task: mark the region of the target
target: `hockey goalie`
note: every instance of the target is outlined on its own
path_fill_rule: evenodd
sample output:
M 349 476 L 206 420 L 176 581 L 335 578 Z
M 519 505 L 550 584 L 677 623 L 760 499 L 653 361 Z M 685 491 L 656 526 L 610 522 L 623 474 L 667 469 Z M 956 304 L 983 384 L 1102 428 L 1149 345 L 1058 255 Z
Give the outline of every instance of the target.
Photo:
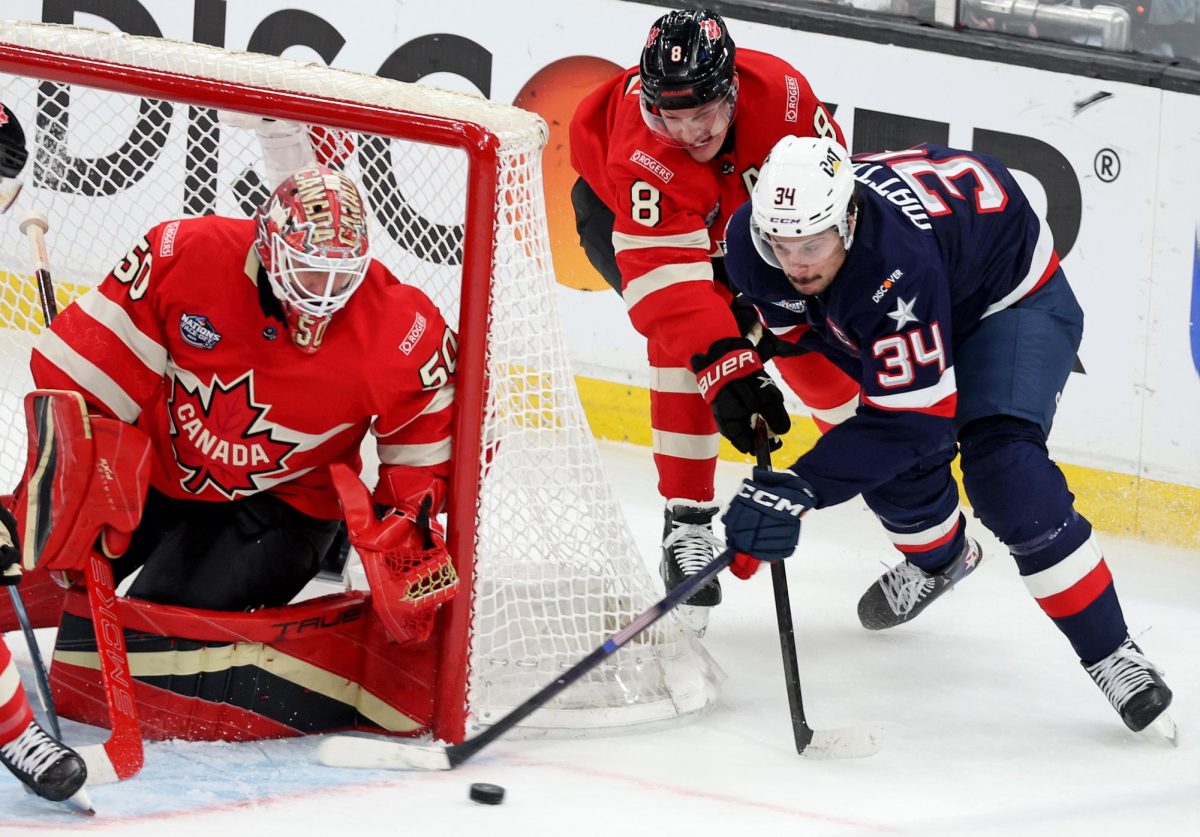
M 97 286 L 64 310 L 36 342 L 30 364 L 37 389 L 25 400 L 30 429 L 29 461 L 16 503 L 27 575 L 50 572 L 69 580 L 52 666 L 51 683 L 62 716 L 115 729 L 121 712 L 133 713 L 143 737 L 240 740 L 354 728 L 416 735 L 429 729 L 437 655 L 432 634 L 438 608 L 457 593 L 458 582 L 439 520 L 449 471 L 456 337 L 427 295 L 399 280 L 370 254 L 363 196 L 355 183 L 335 168 L 308 163 L 285 178 L 250 220 L 214 216 L 165 221 L 149 230 Z M 345 538 L 356 547 L 371 585 L 371 592 L 347 592 L 290 604 Z M 381 464 L 373 493 L 360 481 L 360 444 L 372 434 Z M 111 593 L 130 578 L 124 597 Z

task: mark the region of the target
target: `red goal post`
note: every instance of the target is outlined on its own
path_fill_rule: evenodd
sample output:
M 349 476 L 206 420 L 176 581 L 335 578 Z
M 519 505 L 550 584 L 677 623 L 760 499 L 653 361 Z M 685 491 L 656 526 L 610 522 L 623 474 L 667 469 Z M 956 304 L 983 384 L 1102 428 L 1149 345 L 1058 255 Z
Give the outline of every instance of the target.
M 346 171 L 363 185 L 372 213 L 372 252 L 401 278 L 428 292 L 460 334 L 448 543 L 466 590 L 439 615 L 439 672 L 431 733 L 447 742 L 461 741 L 467 725 L 498 717 L 565 669 L 659 597 L 606 480 L 573 384 L 559 321 L 540 173 L 546 125 L 531 113 L 476 97 L 318 65 L 194 44 L 54 25 L 1 21 L 0 94 L 22 121 L 31 145 L 24 190 L 11 214 L 39 208 L 51 219 L 48 240 L 61 306 L 96 283 L 145 229 L 168 218 L 211 213 L 245 216 L 266 193 L 254 132 L 221 124 L 217 110 L 250 113 L 348 132 L 354 148 L 343 160 Z M 529 721 L 529 727 L 570 732 L 666 723 L 700 713 L 715 699 L 715 675 L 705 653 L 673 619 L 667 619 Z M 0 473 L 10 490 L 20 472 L 25 430 L 19 419 L 20 396 L 30 385 L 26 366 L 30 344 L 42 326 L 14 217 L 0 220 Z

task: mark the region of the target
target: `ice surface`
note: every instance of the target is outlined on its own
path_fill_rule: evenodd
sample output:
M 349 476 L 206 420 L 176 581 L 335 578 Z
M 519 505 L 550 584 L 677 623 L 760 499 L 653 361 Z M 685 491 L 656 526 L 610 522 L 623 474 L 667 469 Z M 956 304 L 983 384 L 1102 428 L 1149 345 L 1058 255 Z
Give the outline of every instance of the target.
M 314 762 L 315 739 L 240 744 L 156 743 L 147 746 L 145 770 L 127 783 L 90 789 L 98 814 L 90 821 L 24 794 L 15 780 L 0 771 L 0 834 L 27 835 L 92 832 L 132 835 L 336 834 L 637 835 L 829 834 L 890 833 L 972 835 L 1191 834 L 1200 815 L 1200 750 L 1196 700 L 1200 679 L 1200 552 L 1101 537 L 1133 633 L 1149 657 L 1163 667 L 1176 696 L 1172 713 L 1181 730 L 1178 749 L 1130 734 L 1074 659 L 1069 646 L 1026 593 L 1011 560 L 976 522 L 971 524 L 986 553 L 979 570 L 910 625 L 882 634 L 863 631 L 855 615 L 856 600 L 895 554 L 859 501 L 807 516 L 799 552 L 788 564 L 804 695 L 810 723 L 820 728 L 879 722 L 886 729 L 882 752 L 858 761 L 806 761 L 793 753 L 768 572 L 744 583 L 725 577 L 725 601 L 712 616 L 706 646 L 728 674 L 717 709 L 695 723 L 675 730 L 605 739 L 501 741 L 451 773 L 408 773 L 324 768 Z M 662 515 L 649 454 L 644 448 L 604 443 L 603 458 L 648 562 L 656 562 Z M 508 792 L 503 806 L 482 806 L 467 800 L 471 782 L 503 784 Z M 720 463 L 718 496 L 728 498 L 748 466 Z M 100 740 L 105 733 L 65 722 L 65 733 L 72 744 Z M 32 683 L 20 634 L 7 637 L 28 685 Z

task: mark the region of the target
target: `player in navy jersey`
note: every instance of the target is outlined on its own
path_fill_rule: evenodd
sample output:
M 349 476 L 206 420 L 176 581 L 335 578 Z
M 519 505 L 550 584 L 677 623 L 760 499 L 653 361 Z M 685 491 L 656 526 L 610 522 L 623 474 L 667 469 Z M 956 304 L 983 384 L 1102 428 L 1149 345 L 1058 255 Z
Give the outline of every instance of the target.
M 788 137 L 775 146 L 749 201 L 734 213 L 727 231 L 727 267 L 734 284 L 755 303 L 774 332 L 806 322 L 812 330 L 784 351 L 817 350 L 838 361 L 862 383 L 862 399 L 857 414 L 830 431 L 786 471 L 756 469 L 733 500 L 724 520 L 731 550 L 781 560 L 795 550 L 803 512 L 843 502 L 860 493 L 892 533 L 938 525 L 944 529 L 943 547 L 914 555 L 883 575 L 862 597 L 858 610 L 863 627 L 878 631 L 910 620 L 974 568 L 979 552 L 965 532 L 950 462 L 959 451 L 965 489 L 979 520 L 1007 546 L 1030 593 L 1071 643 L 1085 668 L 1131 730 L 1151 726 L 1173 739 L 1174 727 L 1165 713 L 1172 696 L 1161 675 L 1130 639 L 1113 581 L 1089 522 L 1077 512 L 1063 474 L 1047 454 L 1046 439 L 1082 336 L 1083 314 L 1059 265 L 1048 225 L 1029 205 L 1010 172 L 988 155 L 931 145 L 850 159 L 842 145 L 827 139 Z M 803 314 L 787 303 L 804 301 Z

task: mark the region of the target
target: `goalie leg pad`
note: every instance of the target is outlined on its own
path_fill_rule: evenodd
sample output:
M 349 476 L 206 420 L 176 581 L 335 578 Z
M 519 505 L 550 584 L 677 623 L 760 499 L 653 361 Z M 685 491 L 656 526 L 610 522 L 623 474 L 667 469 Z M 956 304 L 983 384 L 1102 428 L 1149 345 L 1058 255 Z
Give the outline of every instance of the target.
M 363 592 L 355 591 L 252 612 L 218 612 L 119 598 L 115 606 L 123 626 L 142 736 L 152 740 L 174 739 L 246 741 L 352 729 L 375 733 L 414 735 L 429 731 L 437 669 L 437 641 L 399 646 L 389 643 Z M 55 645 L 51 682 L 62 717 L 95 725 L 109 722 L 105 694 L 97 674 L 99 650 L 85 594 L 77 590 L 70 591 Z

